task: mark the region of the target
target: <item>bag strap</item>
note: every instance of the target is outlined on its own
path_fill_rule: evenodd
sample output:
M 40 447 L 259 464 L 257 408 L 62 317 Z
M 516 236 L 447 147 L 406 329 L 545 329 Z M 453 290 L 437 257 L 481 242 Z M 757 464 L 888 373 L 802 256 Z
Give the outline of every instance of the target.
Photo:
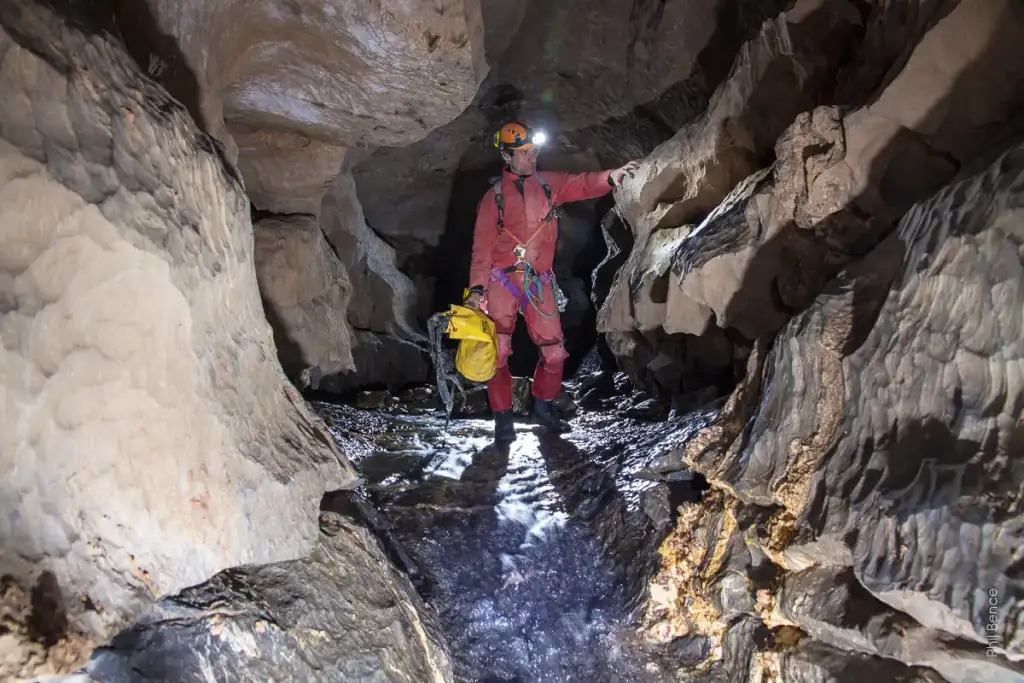
M 498 213 L 497 224 L 499 234 L 504 230 L 504 223 L 503 219 L 504 209 L 504 200 L 501 185 L 502 176 L 490 179 L 495 195 L 495 201 Z M 540 183 L 549 204 L 549 212 L 541 221 L 547 221 L 555 219 L 559 217 L 559 213 L 556 206 L 553 204 L 551 188 L 540 173 L 534 174 Z
M 539 172 L 534 174 L 537 178 L 541 185 L 549 204 L 549 212 L 541 221 L 545 222 L 559 218 L 559 212 L 553 203 L 552 196 L 552 192 L 550 187 L 544 179 L 542 175 Z

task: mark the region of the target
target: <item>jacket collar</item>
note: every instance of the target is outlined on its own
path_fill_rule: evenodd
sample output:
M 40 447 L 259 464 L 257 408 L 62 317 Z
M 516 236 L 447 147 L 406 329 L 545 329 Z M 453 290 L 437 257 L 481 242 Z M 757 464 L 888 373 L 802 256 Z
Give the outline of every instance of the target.
M 536 171 L 532 174 L 527 176 L 523 176 L 514 172 L 506 166 L 503 171 L 503 177 L 509 180 L 514 181 L 521 178 L 525 180 L 533 177 L 536 175 Z

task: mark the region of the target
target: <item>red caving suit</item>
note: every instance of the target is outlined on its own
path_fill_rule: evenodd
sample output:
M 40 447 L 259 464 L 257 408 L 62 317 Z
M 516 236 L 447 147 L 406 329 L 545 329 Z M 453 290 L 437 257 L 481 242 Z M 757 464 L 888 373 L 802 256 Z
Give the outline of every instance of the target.
M 503 229 L 498 226 L 498 210 L 493 187 L 485 193 L 477 209 L 469 282 L 470 286 L 482 286 L 486 292 L 485 311 L 495 323 L 499 344 L 498 371 L 487 387 L 489 401 L 492 411 L 509 410 L 512 404 L 512 379 L 507 364 L 518 311 L 523 313 L 532 342 L 539 347 L 540 359 L 535 370 L 532 391 L 535 398 L 551 400 L 560 392 L 564 362 L 568 355 L 564 347 L 561 324 L 550 281 L 542 277 L 542 302 L 537 305 L 545 315 L 538 312 L 531 303 L 524 304 L 502 283 L 500 272 L 516 264 L 515 246 L 526 245 L 526 259 L 537 272 L 545 274 L 551 272 L 558 231 L 558 218 L 548 218 L 551 206 L 603 196 L 612 190 L 608 171 L 575 174 L 547 171 L 539 173 L 552 192 L 550 203 L 536 174 L 524 178 L 521 194 L 516 182 L 521 177 L 505 168 L 501 180 L 503 207 Z M 523 271 L 504 272 L 504 277 L 522 293 L 524 284 Z

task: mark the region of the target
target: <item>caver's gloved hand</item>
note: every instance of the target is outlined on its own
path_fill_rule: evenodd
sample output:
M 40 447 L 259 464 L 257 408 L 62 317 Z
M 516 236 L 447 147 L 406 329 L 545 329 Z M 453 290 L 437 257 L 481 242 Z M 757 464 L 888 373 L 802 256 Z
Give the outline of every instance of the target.
M 635 160 L 629 162 L 623 166 L 609 172 L 608 178 L 608 182 L 612 187 L 619 188 L 627 176 L 632 177 L 639 168 L 640 162 Z
M 481 286 L 474 286 L 469 289 L 464 301 L 464 305 L 471 308 L 479 310 L 481 309 L 486 290 Z

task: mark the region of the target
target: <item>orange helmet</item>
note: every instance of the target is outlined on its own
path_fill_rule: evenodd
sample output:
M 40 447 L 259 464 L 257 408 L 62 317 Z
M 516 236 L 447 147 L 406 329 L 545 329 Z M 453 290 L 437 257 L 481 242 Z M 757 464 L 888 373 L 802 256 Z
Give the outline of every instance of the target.
M 535 145 L 542 145 L 546 137 L 542 131 L 533 131 L 529 125 L 520 121 L 510 121 L 501 126 L 494 136 L 494 146 L 500 150 L 513 149 L 529 149 Z

